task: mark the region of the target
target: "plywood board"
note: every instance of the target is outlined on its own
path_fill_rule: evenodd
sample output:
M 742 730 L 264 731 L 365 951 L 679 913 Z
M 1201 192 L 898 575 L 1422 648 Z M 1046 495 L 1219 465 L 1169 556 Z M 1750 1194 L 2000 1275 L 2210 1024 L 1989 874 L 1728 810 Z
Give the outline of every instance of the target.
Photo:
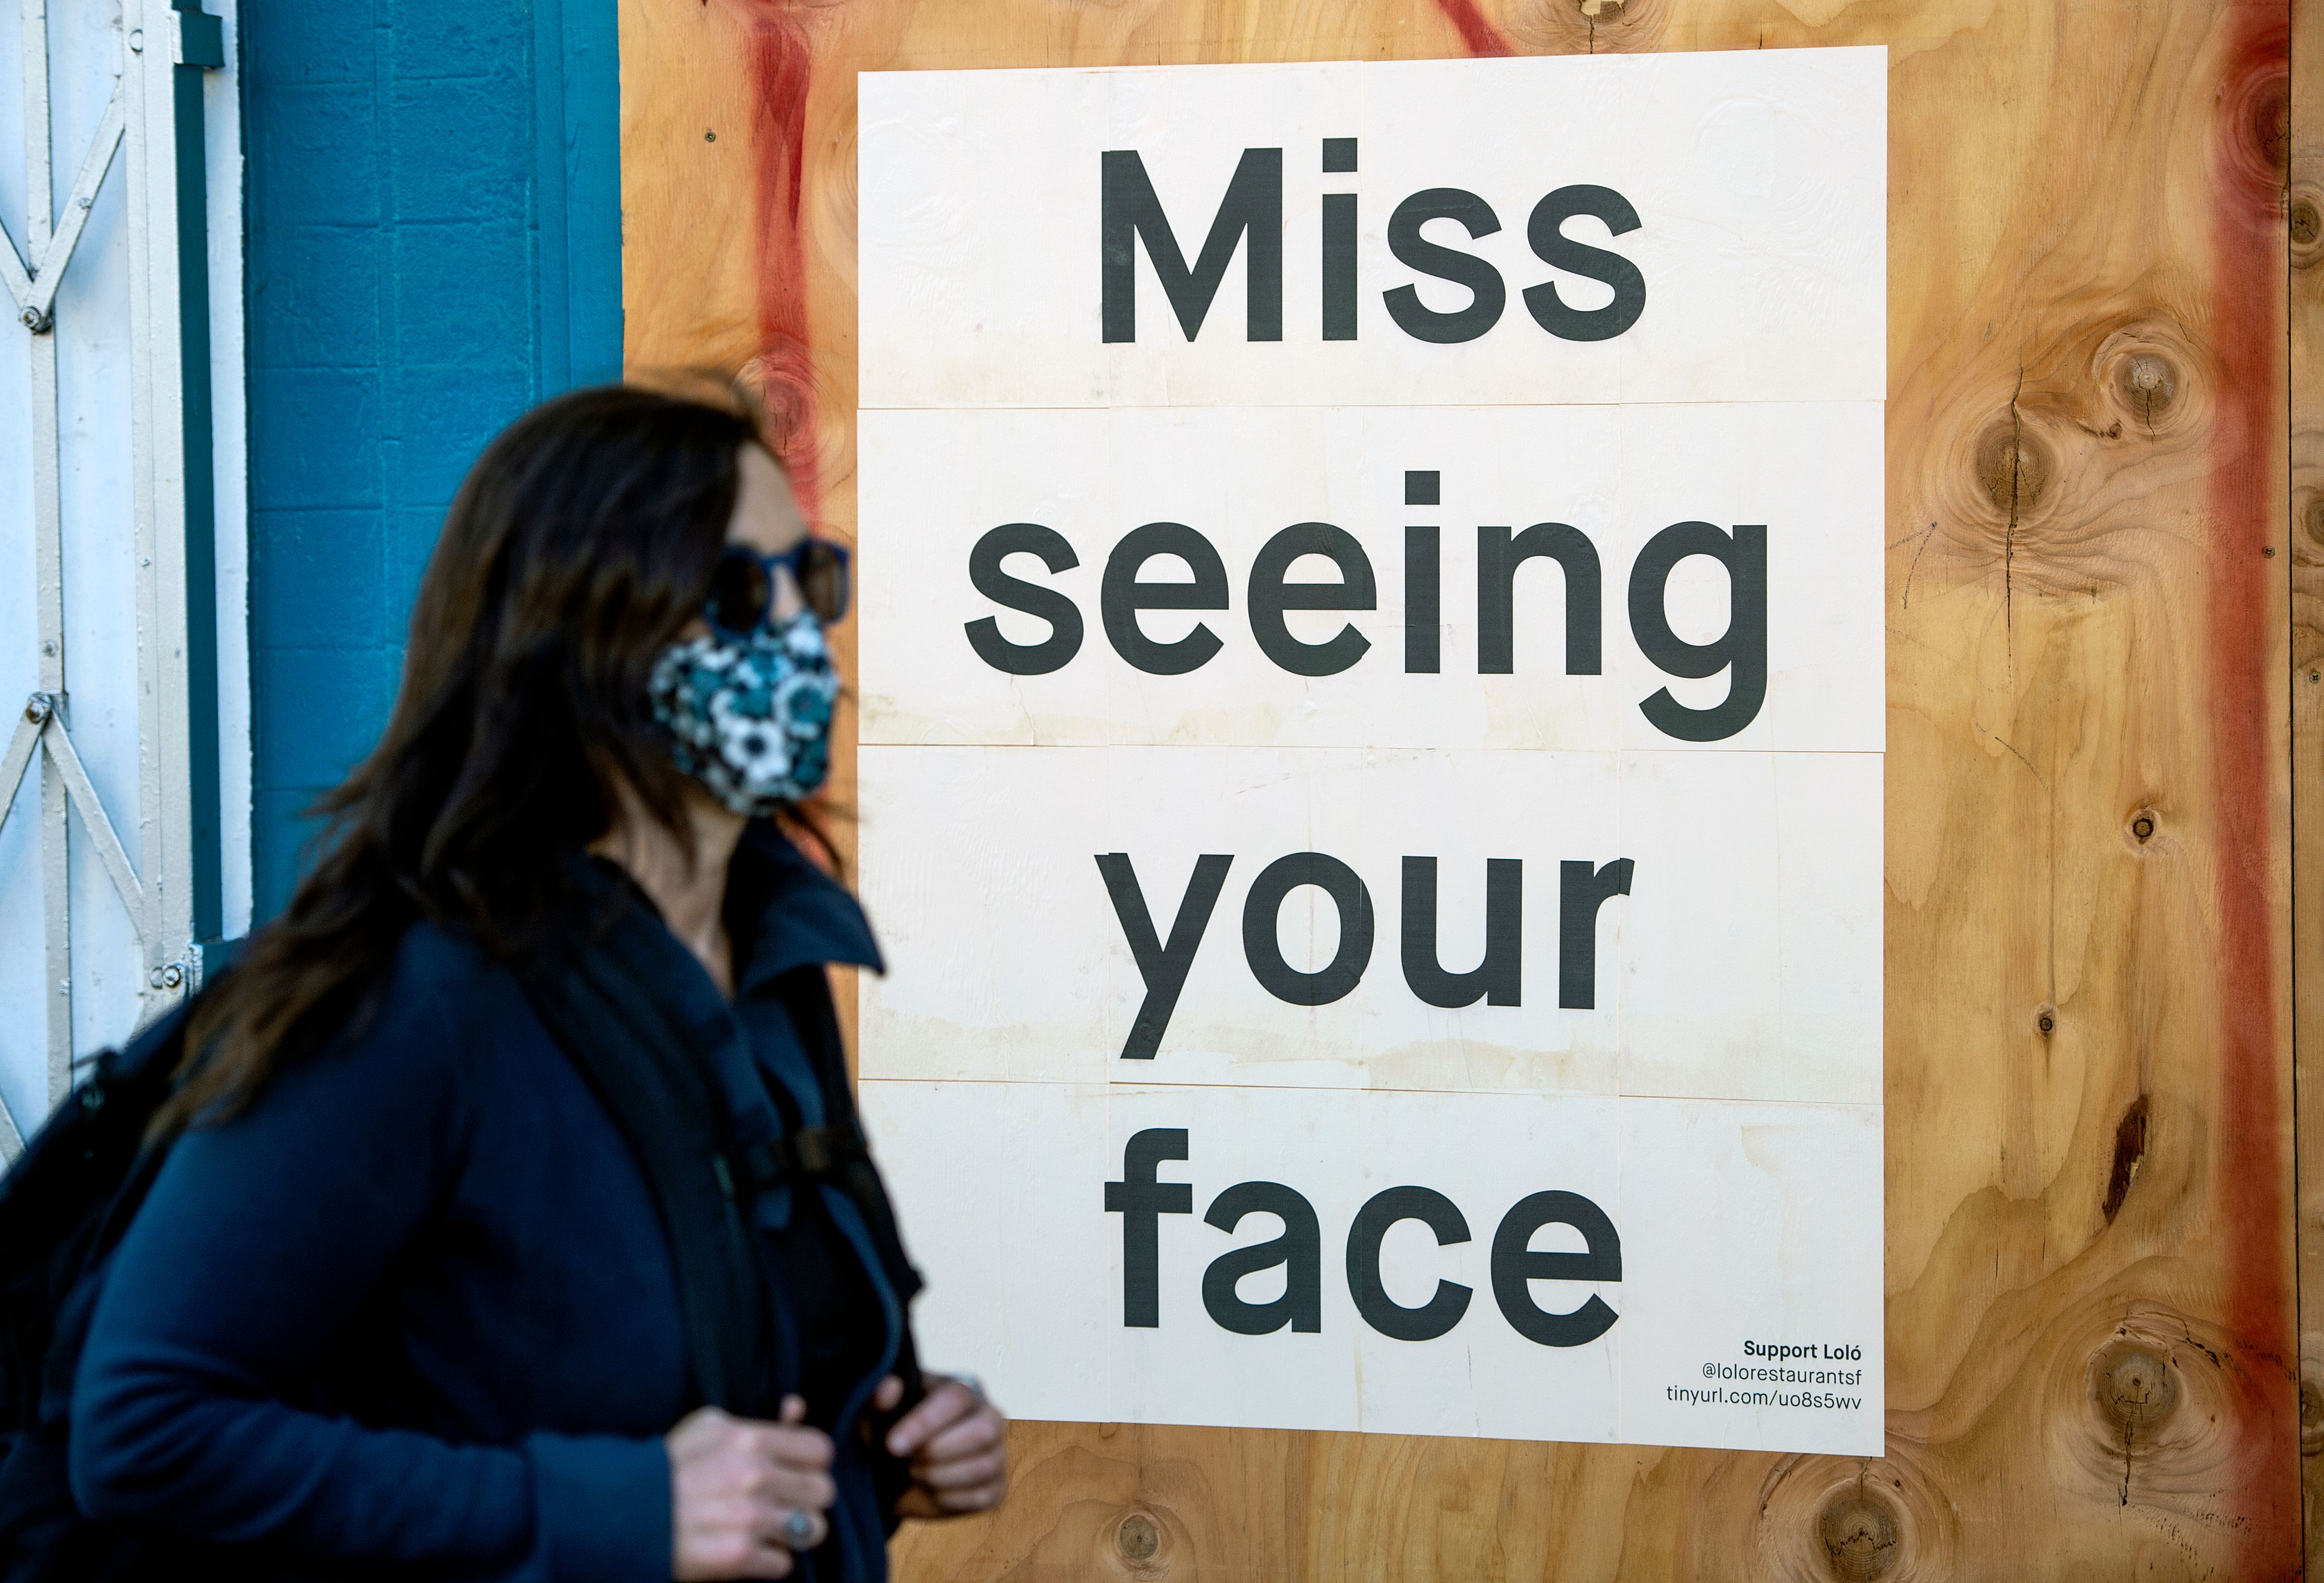
M 1019 1424 L 1017 1493 L 994 1518 L 907 1531 L 897 1555 L 907 1578 L 2285 1578 L 2300 1569 L 2301 1410 L 2295 1290 L 2292 1071 L 2294 868 L 2291 720 L 2314 773 L 2319 538 L 2306 471 L 2290 512 L 2286 339 L 2316 334 L 2315 171 L 2288 172 L 2290 7 L 2276 4 L 1993 4 L 1986 0 L 1375 0 L 1330 6 L 1240 0 L 772 5 L 761 0 L 623 0 L 625 290 L 632 367 L 749 361 L 771 398 L 809 514 L 845 535 L 855 523 L 857 71 L 1886 44 L 1890 51 L 1886 413 L 1886 1457 L 1871 1459 L 1165 1426 Z M 2322 1023 L 2313 922 L 2300 937 L 2308 1027 Z M 2285 324 L 2288 206 L 2295 313 Z M 2324 425 L 2307 402 L 2300 456 Z
M 2290 171 L 2284 211 L 2291 263 L 2289 301 L 2291 506 L 2287 574 L 2291 601 L 2292 769 L 2295 849 L 2292 918 L 2299 1156 L 2300 1432 L 2307 1575 L 2324 1576 L 2324 867 L 2317 832 L 2324 832 L 2324 4 L 2298 0 L 2293 15 Z

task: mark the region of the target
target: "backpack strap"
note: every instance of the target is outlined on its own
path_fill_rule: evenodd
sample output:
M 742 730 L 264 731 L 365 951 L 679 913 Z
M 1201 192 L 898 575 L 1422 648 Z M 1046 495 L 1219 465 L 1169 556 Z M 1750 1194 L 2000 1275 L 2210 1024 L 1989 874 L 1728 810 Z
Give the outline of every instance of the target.
M 885 1413 L 866 1409 L 857 1426 L 886 1530 L 891 1536 L 899 1524 L 897 1505 L 915 1482 L 910 1464 L 886 1452 L 886 1431 L 924 1399 L 925 1383 L 910 1316 L 911 1302 L 926 1284 L 906 1254 L 892 1204 L 865 1141 L 854 1100 L 835 1006 L 825 972 L 819 965 L 781 975 L 775 986 L 814 1065 L 829 1130 L 844 1137 L 822 1180 L 837 1188 L 856 1208 L 881 1270 L 903 1313 L 891 1372 L 906 1385 L 902 1397 Z
M 771 1331 L 761 1254 L 737 1201 L 738 1183 L 726 1154 L 727 1119 L 715 1085 L 694 1061 L 684 1031 L 644 986 L 621 966 L 614 942 L 569 938 L 520 967 L 518 977 L 530 1005 L 611 1115 L 645 1177 L 669 1241 L 695 1385 L 703 1403 L 748 1416 L 762 1411 Z M 614 923 L 613 934 L 636 924 L 635 916 Z
M 900 1302 L 908 1305 L 926 1284 L 905 1252 L 893 1208 L 870 1152 L 859 1118 L 835 1008 L 825 974 L 819 966 L 814 971 L 786 974 L 777 989 L 808 1051 L 822 1091 L 828 1130 L 844 1136 L 847 1142 L 835 1149 L 827 1178 L 853 1200 L 864 1219 L 884 1271 Z M 904 1338 L 908 1363 L 912 1347 L 908 1319 Z

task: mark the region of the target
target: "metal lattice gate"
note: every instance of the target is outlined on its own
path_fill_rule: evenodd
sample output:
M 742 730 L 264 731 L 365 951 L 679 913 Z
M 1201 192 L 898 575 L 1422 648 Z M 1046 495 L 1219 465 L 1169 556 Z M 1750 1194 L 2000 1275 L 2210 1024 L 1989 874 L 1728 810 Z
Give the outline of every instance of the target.
M 23 227 L 0 222 L 0 269 L 28 346 L 24 445 L 28 454 L 32 630 L 5 638 L 36 649 L 36 684 L 22 704 L 0 766 L 0 824 L 36 821 L 46 1103 L 68 1092 L 84 1050 L 76 1049 L 75 982 L 93 945 L 76 939 L 74 865 L 95 859 L 126 918 L 138 962 L 134 1015 L 126 998 L 97 1024 L 151 1021 L 199 980 L 202 944 L 220 937 L 222 917 L 216 490 L 204 75 L 226 65 L 220 17 L 151 0 L 125 0 L 114 18 L 110 98 L 86 144 L 63 148 L 60 87 L 87 97 L 107 47 L 75 15 L 77 48 L 60 48 L 46 0 L 23 0 L 19 37 L 23 122 Z M 107 243 L 125 253 L 127 399 L 101 402 L 96 424 L 124 431 L 133 532 L 101 542 L 134 554 L 134 578 L 109 566 L 89 575 L 134 590 L 134 622 L 98 628 L 95 642 L 134 642 L 134 710 L 106 708 L 102 722 L 76 722 L 77 655 L 68 643 L 68 436 L 60 422 L 61 328 L 74 328 L 69 281 L 101 201 L 120 203 L 121 223 Z M 89 730 L 119 732 L 134 715 L 134 750 L 112 758 L 134 766 L 134 796 L 102 796 L 84 751 Z M 16 1114 L 0 1099 L 0 1156 L 13 1156 L 32 1127 L 20 1086 Z M 121 304 L 91 299 L 81 309 L 116 321 Z M 6 1030 L 22 1035 L 34 1020 L 23 1006 Z M 51 71 L 68 60 L 81 75 L 60 85 Z M 103 321 L 87 327 L 102 340 L 122 326 Z M 69 169 L 73 182 L 59 203 L 55 179 Z M 0 927 L 23 938 L 16 918 L 0 918 Z

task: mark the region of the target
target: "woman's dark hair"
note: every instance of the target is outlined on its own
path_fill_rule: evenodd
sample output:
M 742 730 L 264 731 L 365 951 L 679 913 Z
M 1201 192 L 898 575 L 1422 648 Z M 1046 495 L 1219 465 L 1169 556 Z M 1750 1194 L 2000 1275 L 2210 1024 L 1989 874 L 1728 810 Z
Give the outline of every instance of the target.
M 613 385 L 548 400 L 508 427 L 481 455 L 458 491 L 417 595 L 398 700 L 374 751 L 314 810 L 328 820 L 318 860 L 281 916 L 256 935 L 244 958 L 202 998 L 188 1031 L 189 1059 L 178 1093 L 155 1120 L 157 1133 L 235 1113 L 281 1064 L 322 1045 L 364 1009 L 414 920 L 431 919 L 503 959 L 524 950 L 571 895 L 573 854 L 613 827 L 624 782 L 651 817 L 687 841 L 683 778 L 670 762 L 646 695 L 653 659 L 702 609 L 737 498 L 740 449 L 761 437 L 741 402 Z

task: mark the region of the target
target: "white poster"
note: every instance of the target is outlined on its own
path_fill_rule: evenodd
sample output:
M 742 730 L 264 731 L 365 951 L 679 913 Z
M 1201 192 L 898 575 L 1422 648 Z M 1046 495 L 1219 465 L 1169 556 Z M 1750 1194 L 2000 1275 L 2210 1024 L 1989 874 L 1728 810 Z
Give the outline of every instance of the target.
M 1882 1449 L 1882 848 L 1886 52 L 1857 49 L 1590 59 L 872 74 L 861 78 L 861 886 L 892 970 L 861 993 L 862 1106 L 930 1288 L 919 1312 L 926 1355 L 979 1374 L 1018 1416 L 1863 1452 Z

